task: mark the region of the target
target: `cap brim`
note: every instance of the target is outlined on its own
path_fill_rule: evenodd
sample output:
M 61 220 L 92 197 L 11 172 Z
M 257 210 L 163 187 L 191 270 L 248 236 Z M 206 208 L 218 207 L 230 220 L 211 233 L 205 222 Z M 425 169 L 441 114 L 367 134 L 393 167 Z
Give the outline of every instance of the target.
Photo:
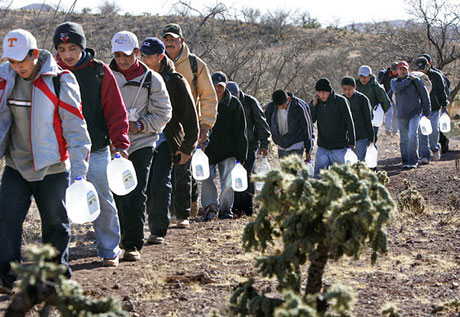
M 398 68 L 398 69 L 402 68 L 406 68 L 404 69 L 409 70 L 409 67 L 405 66 L 401 66 L 399 67 Z
M 362 76 L 366 77 L 370 75 L 371 74 L 363 73 L 358 73 L 358 76 Z
M 170 32 L 167 32 L 162 35 L 163 38 L 168 35 L 170 35 L 175 38 L 176 38 L 176 39 L 181 37 L 179 34 Z
M 23 61 L 27 55 L 27 53 L 30 51 L 28 50 L 27 50 L 23 52 L 17 52 L 5 51 L 2 56 L 1 59 L 3 60 L 7 59 L 11 59 L 17 61 Z
M 226 83 L 224 82 L 217 82 L 219 83 L 214 83 L 214 85 L 220 85 L 224 87 L 226 87 Z
M 112 53 L 121 52 L 127 55 L 131 55 L 135 48 L 128 48 L 120 46 L 116 46 L 112 48 Z

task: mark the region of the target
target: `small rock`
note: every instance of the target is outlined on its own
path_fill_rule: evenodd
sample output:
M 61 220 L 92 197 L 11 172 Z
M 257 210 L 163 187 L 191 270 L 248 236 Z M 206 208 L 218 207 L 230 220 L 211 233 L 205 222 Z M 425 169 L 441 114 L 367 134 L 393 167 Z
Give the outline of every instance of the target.
M 416 260 L 422 260 L 422 256 L 420 253 L 416 255 Z
M 128 312 L 133 312 L 134 310 L 134 303 L 130 300 L 127 301 L 122 304 L 122 309 Z
M 453 288 L 458 288 L 459 287 L 459 283 L 455 282 L 452 283 Z
M 179 300 L 183 301 L 187 301 L 188 300 L 187 297 L 183 296 L 181 296 L 180 295 Z
M 115 284 L 113 287 L 113 289 L 120 289 L 120 288 L 119 284 Z
M 182 288 L 182 284 L 180 282 L 176 282 L 178 283 L 175 283 L 174 287 L 177 289 L 181 289 Z

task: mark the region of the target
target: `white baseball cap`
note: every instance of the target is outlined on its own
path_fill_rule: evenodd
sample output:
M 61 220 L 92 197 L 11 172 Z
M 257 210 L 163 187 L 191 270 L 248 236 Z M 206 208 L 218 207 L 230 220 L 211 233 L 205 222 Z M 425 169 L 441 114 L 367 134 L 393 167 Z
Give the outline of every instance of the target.
M 359 69 L 358 72 L 358 76 L 360 76 L 361 75 L 366 77 L 372 74 L 372 70 L 371 67 L 370 67 L 366 65 L 362 65 Z
M 11 31 L 4 37 L 3 42 L 3 52 L 2 59 L 9 58 L 13 60 L 19 61 L 23 61 L 29 51 L 34 49 L 38 49 L 36 40 L 34 36 L 29 32 L 25 30 L 21 29 L 16 29 Z
M 122 52 L 128 55 L 132 55 L 131 54 L 135 48 L 139 48 L 138 40 L 135 34 L 129 31 L 123 31 L 116 33 L 113 37 L 111 42 L 112 48 L 112 53 L 118 52 Z

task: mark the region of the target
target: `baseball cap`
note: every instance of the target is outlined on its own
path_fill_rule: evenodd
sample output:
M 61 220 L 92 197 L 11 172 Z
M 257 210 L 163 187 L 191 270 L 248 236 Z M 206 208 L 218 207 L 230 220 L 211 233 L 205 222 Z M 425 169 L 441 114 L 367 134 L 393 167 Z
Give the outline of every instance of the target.
M 396 71 L 398 68 L 398 62 L 393 62 L 390 67 L 392 70 Z
M 145 39 L 144 40 L 140 48 L 140 51 L 147 55 L 149 55 L 160 54 L 165 53 L 165 47 L 162 41 L 155 37 L 149 37 Z
M 2 59 L 9 58 L 13 60 L 19 61 L 23 61 L 29 51 L 34 49 L 38 49 L 36 40 L 34 36 L 29 32 L 25 30 L 21 29 L 16 29 L 11 31 L 4 37 L 3 42 L 3 52 Z
M 122 52 L 128 55 L 132 55 L 131 54 L 134 50 L 134 49 L 139 47 L 138 40 L 135 34 L 127 30 L 116 33 L 113 37 L 111 42 L 112 48 L 112 53 L 118 52 Z
M 421 57 L 425 57 L 429 63 L 430 62 L 432 61 L 432 60 L 431 56 L 429 54 L 425 53 L 420 55 Z
M 181 28 L 178 24 L 170 23 L 172 24 L 168 24 L 163 28 L 162 33 L 162 35 L 163 39 L 166 35 L 170 35 L 175 38 L 183 38 L 183 34 Z
M 398 69 L 403 67 L 407 69 L 408 71 L 409 69 L 409 64 L 405 61 L 400 61 L 398 64 Z
M 368 76 L 372 74 L 372 70 L 369 66 L 365 65 L 363 65 L 359 68 L 358 72 L 358 76 Z
M 428 64 L 428 60 L 424 57 L 418 57 L 416 60 L 415 64 L 416 66 L 416 70 L 425 70 Z
M 226 87 L 227 80 L 227 76 L 222 72 L 214 72 L 211 77 L 212 79 L 213 85 L 221 85 L 225 87 Z

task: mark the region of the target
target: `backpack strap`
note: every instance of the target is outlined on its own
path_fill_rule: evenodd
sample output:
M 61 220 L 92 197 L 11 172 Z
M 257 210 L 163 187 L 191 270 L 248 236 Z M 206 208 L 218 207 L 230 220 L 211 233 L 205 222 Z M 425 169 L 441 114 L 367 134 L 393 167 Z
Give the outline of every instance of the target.
M 93 59 L 94 64 L 93 64 L 96 71 L 96 75 L 97 81 L 98 86 L 101 87 L 103 79 L 105 74 L 105 70 L 103 62 L 99 60 L 95 59 Z
M 55 76 L 53 76 L 52 80 L 53 82 L 54 90 L 56 94 L 58 101 L 59 104 L 60 83 L 60 75 L 59 73 Z
M 189 59 L 190 65 L 192 71 L 193 77 L 193 81 L 192 81 L 194 89 L 196 93 L 196 95 L 198 95 L 197 84 L 197 76 L 198 68 L 197 59 L 196 55 L 190 53 L 189 55 Z

